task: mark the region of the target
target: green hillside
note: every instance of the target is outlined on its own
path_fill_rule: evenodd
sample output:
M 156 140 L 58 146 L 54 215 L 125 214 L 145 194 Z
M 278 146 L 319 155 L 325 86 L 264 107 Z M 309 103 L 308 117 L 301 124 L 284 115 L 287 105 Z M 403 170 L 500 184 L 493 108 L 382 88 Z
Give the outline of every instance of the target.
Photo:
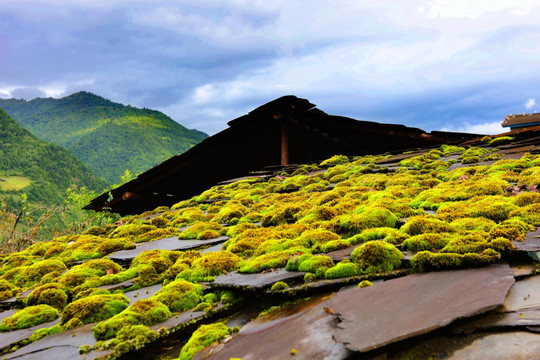
M 79 92 L 61 99 L 39 98 L 30 101 L 11 99 L 0 99 L 0 106 L 18 122 L 27 129 L 40 138 L 65 147 L 91 168 L 96 175 L 103 177 L 110 183 L 118 183 L 126 168 L 136 174 L 145 171 L 172 156 L 184 152 L 207 137 L 205 133 L 195 130 L 190 130 L 177 123 L 161 112 L 148 109 L 141 109 L 112 102 L 99 96 L 86 92 Z
M 84 186 L 91 190 L 102 191 L 108 184 L 102 179 L 97 178 L 87 166 L 62 147 L 39 139 L 23 128 L 4 111 L 0 108 L 0 197 L 7 203 L 9 208 L 18 208 L 17 202 L 22 193 L 27 193 L 29 202 L 49 205 L 63 201 L 65 197 L 65 192 L 68 187 L 80 187 Z

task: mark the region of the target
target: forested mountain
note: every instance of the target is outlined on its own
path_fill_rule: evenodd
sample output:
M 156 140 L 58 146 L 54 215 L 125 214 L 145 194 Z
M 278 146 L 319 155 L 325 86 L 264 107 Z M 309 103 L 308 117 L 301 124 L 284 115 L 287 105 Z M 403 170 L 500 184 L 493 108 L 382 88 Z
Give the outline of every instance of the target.
M 27 129 L 40 138 L 65 147 L 91 168 L 96 175 L 104 177 L 110 183 L 118 183 L 126 168 L 135 174 L 145 171 L 172 156 L 184 152 L 207 137 L 205 133 L 195 130 L 190 130 L 177 123 L 161 112 L 148 109 L 141 109 L 112 102 L 99 96 L 86 92 L 79 92 L 60 99 L 46 98 L 38 98 L 30 101 L 11 99 L 0 99 L 0 106 L 18 122 Z
M 27 194 L 29 202 L 45 205 L 50 205 L 64 200 L 67 187 L 79 188 L 84 186 L 91 190 L 101 191 L 108 186 L 106 181 L 96 177 L 84 163 L 76 158 L 67 150 L 59 146 L 39 139 L 23 128 L 4 111 L 0 108 L 0 197 L 8 204 L 8 208 L 13 209 L 19 206 L 18 202 L 22 193 Z

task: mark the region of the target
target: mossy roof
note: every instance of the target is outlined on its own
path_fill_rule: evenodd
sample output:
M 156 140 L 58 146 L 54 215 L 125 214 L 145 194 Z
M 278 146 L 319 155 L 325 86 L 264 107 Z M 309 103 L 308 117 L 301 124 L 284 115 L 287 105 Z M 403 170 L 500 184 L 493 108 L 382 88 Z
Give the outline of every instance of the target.
M 118 335 L 104 342 L 88 341 L 93 349 L 83 355 L 88 358 L 106 355 L 113 358 L 163 339 L 178 342 L 178 351 L 197 327 L 197 321 L 221 321 L 231 328 L 240 324 L 250 330 L 244 319 L 254 319 L 253 311 L 269 310 L 272 321 L 285 321 L 314 305 L 314 320 L 329 319 L 325 314 L 347 316 L 347 309 L 334 309 L 329 302 L 343 286 L 354 286 L 365 280 L 372 280 L 374 289 L 382 283 L 373 280 L 408 279 L 414 288 L 412 273 L 441 271 L 450 274 L 470 268 L 490 269 L 490 264 L 509 264 L 517 285 L 525 275 L 534 277 L 538 258 L 529 256 L 540 250 L 536 229 L 540 226 L 540 163 L 538 130 L 514 133 L 510 143 L 495 148 L 480 139 L 417 150 L 411 153 L 364 156 L 330 157 L 326 162 L 267 169 L 253 177 L 218 185 L 170 207 L 125 217 L 117 223 L 85 233 L 62 236 L 50 242 L 38 243 L 19 253 L 3 255 L 0 271 L 0 290 L 3 308 L 25 307 L 27 293 L 53 283 L 55 292 L 41 291 L 40 302 L 58 303 L 51 297 L 66 293 L 68 304 L 82 298 L 115 292 L 125 293 L 132 304 L 147 298 L 151 300 L 163 285 L 176 281 L 201 283 L 204 293 L 189 296 L 198 306 L 148 326 L 156 333 L 148 338 L 126 337 L 134 323 L 151 324 L 150 319 L 138 319 L 126 313 L 127 324 L 110 322 Z M 87 338 L 94 324 L 86 325 L 72 321 L 69 326 L 45 328 L 31 338 L 35 342 L 24 346 L 39 324 L 27 330 L 23 339 L 3 346 L 7 359 L 31 354 L 50 345 L 52 339 L 67 346 L 62 349 L 77 358 L 80 343 L 70 339 L 72 333 L 82 332 L 77 338 Z M 498 312 L 505 314 L 510 325 L 521 331 L 526 326 L 540 326 L 540 321 L 532 315 L 524 323 L 519 316 L 524 307 L 540 306 L 540 297 L 531 292 L 517 307 L 491 310 L 480 306 L 488 319 Z M 114 259 L 135 247 L 148 250 L 118 261 L 124 268 L 105 269 L 107 262 L 93 260 L 107 257 Z M 176 242 L 194 242 L 194 249 L 160 248 L 163 241 L 160 235 L 173 232 Z M 383 347 L 368 356 L 384 353 L 406 355 L 422 348 L 400 343 L 391 348 Z M 384 242 L 384 247 L 370 247 L 375 253 L 356 251 L 363 258 L 351 257 L 351 250 L 374 242 Z M 449 323 L 432 335 L 454 341 Z M 50 259 L 63 262 L 68 271 L 40 271 L 51 267 Z M 295 321 L 305 334 L 315 325 L 310 321 Z M 215 255 L 206 257 L 204 250 L 225 251 L 222 264 Z M 422 342 L 431 333 L 420 338 L 412 325 L 406 335 Z M 455 311 L 455 318 L 471 316 L 460 304 Z M 294 270 L 303 261 L 313 273 L 304 274 Z M 465 154 L 477 154 L 478 162 L 464 164 Z M 226 241 L 220 246 L 204 249 L 218 237 Z M 433 353 L 419 359 L 446 355 L 435 346 Z M 119 238 L 116 229 L 129 224 L 129 230 Z M 470 292 L 471 302 L 488 303 Z M 400 291 L 383 295 L 399 300 Z M 407 253 L 396 268 L 396 257 L 401 253 Z M 490 335 L 499 331 L 496 325 L 489 325 Z M 232 333 L 231 344 L 244 335 Z M 354 355 L 355 347 L 346 347 L 348 355 Z M 272 288 L 276 281 L 285 281 L 284 285 Z M 382 304 L 378 316 L 384 316 L 386 310 Z M 342 349 L 347 341 L 331 345 Z M 181 234 L 188 234 L 193 240 L 183 240 Z M 372 259 L 389 265 L 380 267 Z M 170 316 L 162 312 L 155 319 Z M 367 319 L 349 326 L 361 326 Z M 217 350 L 211 358 L 221 358 Z M 306 301 L 307 296 L 321 301 Z M 407 330 L 409 320 L 401 325 Z

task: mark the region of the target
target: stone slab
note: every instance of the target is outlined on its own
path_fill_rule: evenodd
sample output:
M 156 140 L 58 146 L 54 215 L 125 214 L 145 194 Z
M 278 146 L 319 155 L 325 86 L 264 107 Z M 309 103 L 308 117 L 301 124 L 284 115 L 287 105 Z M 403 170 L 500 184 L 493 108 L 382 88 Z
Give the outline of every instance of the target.
M 516 279 L 521 278 L 528 276 L 533 275 L 536 270 L 538 270 L 537 266 L 534 264 L 521 264 L 517 265 L 518 264 L 510 266 L 513 273 L 513 275 Z
M 323 254 L 329 257 L 334 261 L 341 261 L 345 259 L 350 259 L 350 256 L 356 247 L 360 246 L 362 244 L 358 244 L 344 249 L 334 251 Z
M 479 319 L 466 323 L 452 330 L 456 333 L 468 333 L 480 330 L 497 330 L 517 327 L 540 326 L 540 311 L 537 309 L 529 309 L 525 311 L 501 313 L 491 313 Z
M 533 276 L 517 281 L 511 288 L 505 300 L 504 305 L 498 312 L 522 311 L 526 309 L 540 309 L 540 276 Z
M 341 321 L 334 331 L 334 338 L 352 351 L 365 352 L 402 340 L 426 333 L 449 324 L 457 319 L 469 317 L 489 311 L 503 304 L 507 293 L 514 282 L 511 270 L 507 264 L 496 264 L 483 268 L 416 274 L 384 282 L 380 284 L 362 289 L 352 289 L 341 291 L 328 301 L 328 307 L 332 309 Z
M 118 289 L 121 289 L 128 288 L 134 285 L 134 283 L 132 279 L 115 284 L 98 286 L 100 287 L 97 288 L 111 291 Z
M 237 272 L 233 272 L 215 277 L 214 281 L 208 285 L 212 287 L 247 288 L 245 287 L 262 289 L 268 287 L 269 287 L 278 281 L 283 281 L 303 278 L 305 274 L 304 272 L 290 272 L 283 269 L 278 269 L 264 273 L 250 274 L 241 274 Z
M 513 244 L 516 249 L 520 251 L 535 252 L 540 251 L 540 227 L 534 231 L 528 232 L 525 237 L 524 241 L 513 241 Z
M 113 253 L 108 256 L 111 260 L 122 262 L 130 261 L 140 254 L 144 251 L 157 249 L 162 250 L 185 250 L 194 249 L 206 245 L 212 245 L 225 242 L 230 237 L 222 236 L 218 238 L 207 240 L 179 240 L 178 237 L 172 237 L 139 244 L 135 249 L 118 251 Z
M 221 359 L 228 360 L 232 358 L 239 358 L 247 360 L 261 359 L 270 360 L 279 360 L 292 358 L 316 360 L 329 359 L 344 359 L 349 357 L 352 353 L 341 344 L 335 342 L 332 337 L 333 325 L 333 317 L 323 306 L 327 297 L 299 305 L 292 315 L 288 315 L 291 311 L 287 309 L 287 316 L 281 317 L 273 312 L 255 320 L 244 326 L 236 336 L 229 341 L 208 348 L 195 355 L 193 359 Z M 292 349 L 296 350 L 296 356 L 291 355 Z
M 445 359 L 452 360 L 483 360 L 487 359 L 494 360 L 515 360 L 538 359 L 540 352 L 540 335 L 526 332 L 508 332 L 504 333 L 487 335 L 475 340 L 469 345 L 461 349 L 456 351 Z
M 216 245 L 215 245 L 201 251 L 199 252 L 203 254 L 214 252 L 217 252 L 221 250 L 223 247 L 224 243 L 220 243 Z
M 66 360 L 79 358 L 79 346 L 87 344 L 93 347 L 96 343 L 90 328 L 96 325 L 93 323 L 48 336 L 38 341 L 21 348 L 12 353 L 5 355 L 5 360 L 18 359 L 43 359 Z
M 56 320 L 37 325 L 29 328 L 12 331 L 6 332 L 0 332 L 0 349 L 2 349 L 13 344 L 26 339 L 30 337 L 35 331 L 39 329 L 53 326 L 58 323 L 59 323 L 60 319 L 56 319 Z
M 162 288 L 162 284 L 158 284 L 147 287 L 144 287 L 136 290 L 125 292 L 124 295 L 132 302 L 143 299 L 147 299 L 154 295 L 156 293 Z

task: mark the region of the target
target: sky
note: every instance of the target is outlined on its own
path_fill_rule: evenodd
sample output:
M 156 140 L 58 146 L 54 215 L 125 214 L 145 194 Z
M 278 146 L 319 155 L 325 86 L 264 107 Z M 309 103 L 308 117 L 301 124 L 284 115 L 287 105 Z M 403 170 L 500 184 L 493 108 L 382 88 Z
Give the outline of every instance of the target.
M 344 0 L 326 1 L 170 0 L 0 0 L 0 98 L 63 97 L 82 90 L 92 92 L 115 102 L 159 110 L 183 125 L 213 134 L 227 128 L 226 123 L 269 101 L 284 95 L 294 95 L 307 99 L 329 114 L 385 123 L 397 123 L 430 130 L 462 131 L 490 134 L 504 132 L 500 125 L 505 115 L 540 111 L 540 0 L 380 0 L 376 1 Z

